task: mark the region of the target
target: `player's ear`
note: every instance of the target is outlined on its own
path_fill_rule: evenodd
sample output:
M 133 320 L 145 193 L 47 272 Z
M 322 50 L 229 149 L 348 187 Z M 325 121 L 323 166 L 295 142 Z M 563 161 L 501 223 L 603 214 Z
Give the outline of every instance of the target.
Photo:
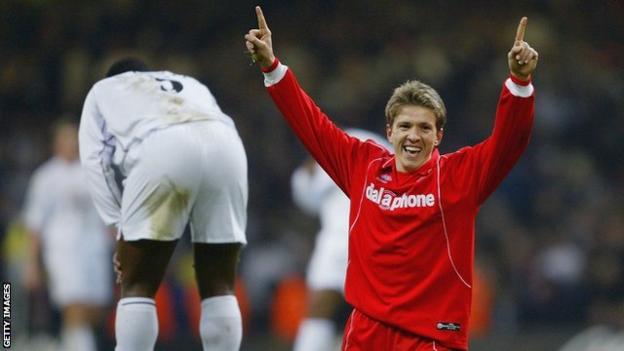
M 442 140 L 444 134 L 444 130 L 445 129 L 441 128 L 437 131 L 436 136 L 436 140 L 434 141 L 434 145 L 437 146 L 439 146 Z
M 386 124 L 386 137 L 389 142 L 391 142 L 392 130 L 391 126 L 388 124 Z

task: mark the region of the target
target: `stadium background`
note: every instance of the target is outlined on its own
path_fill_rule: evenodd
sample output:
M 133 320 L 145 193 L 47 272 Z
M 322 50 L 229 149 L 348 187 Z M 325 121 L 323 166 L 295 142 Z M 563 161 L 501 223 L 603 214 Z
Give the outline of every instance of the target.
M 610 325 L 614 329 L 592 329 L 598 336 L 620 331 L 624 324 L 624 98 L 624 2 L 620 0 L 584 1 L 375 1 L 369 0 L 311 1 L 260 1 L 273 34 L 276 54 L 295 71 L 306 90 L 340 124 L 383 132 L 383 107 L 393 88 L 407 79 L 421 79 L 439 90 L 447 106 L 449 120 L 441 150 L 447 152 L 482 139 L 488 134 L 502 81 L 507 75 L 506 57 L 520 16 L 529 16 L 526 40 L 541 53 L 534 81 L 537 92 L 536 122 L 531 144 L 516 168 L 480 211 L 477 232 L 478 312 L 473 338 L 474 350 L 558 350 L 569 338 L 591 326 Z M 257 24 L 251 1 L 94 1 L 2 0 L 0 6 L 0 240 L 3 248 L 0 260 L 1 280 L 13 282 L 14 301 L 13 338 L 17 350 L 27 336 L 38 336 L 38 346 L 21 346 L 26 350 L 45 350 L 45 335 L 58 331 L 58 314 L 47 306 L 45 296 L 20 293 L 19 279 L 25 241 L 19 218 L 25 187 L 33 169 L 49 156 L 49 126 L 61 115 L 78 119 L 86 92 L 115 58 L 129 54 L 144 57 L 153 67 L 195 76 L 209 86 L 223 110 L 234 118 L 247 150 L 250 168 L 249 241 L 240 265 L 240 284 L 245 320 L 244 350 L 284 350 L 289 347 L 303 304 L 302 277 L 318 223 L 297 211 L 290 198 L 289 176 L 305 154 L 263 89 L 261 74 L 244 53 L 243 33 Z M 193 294 L 187 244 L 178 249 L 161 296 L 161 337 L 158 350 L 199 349 L 187 304 Z M 111 329 L 102 327 L 101 346 L 111 349 Z M 611 350 L 624 350 L 622 337 Z

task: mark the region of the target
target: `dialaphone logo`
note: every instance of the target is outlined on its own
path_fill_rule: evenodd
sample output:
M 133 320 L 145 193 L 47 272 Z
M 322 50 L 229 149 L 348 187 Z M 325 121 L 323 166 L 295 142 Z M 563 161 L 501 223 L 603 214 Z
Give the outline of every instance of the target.
M 433 194 L 405 194 L 398 196 L 393 192 L 382 187 L 377 190 L 372 182 L 366 189 L 366 197 L 371 201 L 379 205 L 379 207 L 385 210 L 393 211 L 397 209 L 405 208 L 426 207 L 433 207 L 435 204 L 435 198 Z

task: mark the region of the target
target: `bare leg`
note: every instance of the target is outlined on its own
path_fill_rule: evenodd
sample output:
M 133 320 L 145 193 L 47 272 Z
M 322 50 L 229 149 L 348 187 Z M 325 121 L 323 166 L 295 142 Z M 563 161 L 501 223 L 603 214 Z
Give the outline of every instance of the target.
M 342 299 L 342 295 L 339 291 L 328 289 L 314 290 L 310 291 L 310 297 L 308 303 L 308 312 L 307 316 L 300 325 L 294 347 L 294 351 L 312 351 L 329 350 L 334 348 L 336 332 L 335 324 L 332 319 Z
M 158 322 L 154 297 L 163 278 L 167 266 L 177 241 L 166 242 L 149 240 L 141 240 L 137 241 L 118 241 L 118 257 L 122 274 L 121 281 L 121 299 L 118 303 L 115 323 L 116 351 L 153 351 L 158 333 Z
M 99 320 L 102 314 L 102 309 L 98 306 L 94 306 L 86 304 L 76 303 L 65 306 L 62 311 L 63 325 L 63 330 L 61 334 L 63 349 L 69 351 L 77 350 L 86 351 L 96 351 L 96 339 L 94 331 L 94 322 Z
M 210 297 L 222 295 L 230 295 L 234 293 L 234 286 L 236 274 L 241 248 L 241 244 L 237 243 L 227 244 L 196 244 L 194 246 L 194 258 L 196 275 L 200 296 L 202 300 Z
M 154 298 L 160 284 L 164 276 L 168 263 L 178 241 L 157 241 L 149 240 L 127 241 L 120 240 L 117 244 L 118 246 L 118 255 L 121 266 L 122 275 L 121 286 L 121 294 L 122 298 L 129 297 L 145 297 Z
M 241 245 L 242 244 L 194 244 L 195 268 L 199 291 L 202 300 L 201 305 L 201 317 L 199 329 L 204 350 L 225 351 L 234 351 L 239 349 L 242 337 L 242 324 L 240 312 L 234 293 L 234 286 Z
M 321 290 L 312 290 L 309 302 L 308 313 L 308 318 L 318 318 L 331 319 L 334 315 L 343 298 L 341 293 L 339 291 L 328 289 Z

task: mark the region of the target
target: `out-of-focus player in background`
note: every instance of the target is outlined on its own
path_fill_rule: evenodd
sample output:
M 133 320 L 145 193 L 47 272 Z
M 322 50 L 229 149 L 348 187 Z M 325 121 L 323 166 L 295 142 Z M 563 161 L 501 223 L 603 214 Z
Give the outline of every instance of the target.
M 76 124 L 68 120 L 59 120 L 53 128 L 53 156 L 36 170 L 33 174 L 28 188 L 24 211 L 24 221 L 31 235 L 24 280 L 27 289 L 34 290 L 42 288 L 46 279 L 51 302 L 59 308 L 62 320 L 61 341 L 61 349 L 65 351 L 96 351 L 96 339 L 93 329 L 102 320 L 104 309 L 110 302 L 112 294 L 112 272 L 110 262 L 110 257 L 113 245 L 113 237 L 99 217 L 90 197 L 84 172 L 80 164 L 78 154 L 78 132 Z
M 208 88 L 193 78 L 165 71 L 150 71 L 142 60 L 129 58 L 113 63 L 105 78 L 93 85 L 85 100 L 80 127 L 80 156 L 86 170 L 96 206 L 105 223 L 118 227 L 117 256 L 120 272 L 121 298 L 117 306 L 115 329 L 117 351 L 151 351 L 155 346 L 158 330 L 154 296 L 160 284 L 173 251 L 186 226 L 190 226 L 194 255 L 194 265 L 201 301 L 200 334 L 204 350 L 230 351 L 239 349 L 242 335 L 241 315 L 234 291 L 235 274 L 241 248 L 246 241 L 245 233 L 248 190 L 246 154 L 232 119 L 222 111 Z
M 386 106 L 386 136 L 393 146 L 394 155 L 375 143 L 361 141 L 350 136 L 335 125 L 300 87 L 292 70 L 278 61 L 273 53 L 272 36 L 260 7 L 256 7 L 259 28 L 250 30 L 245 36 L 246 46 L 264 73 L 265 86 L 292 129 L 316 160 L 350 199 L 349 238 L 349 255 L 345 288 L 345 298 L 354 308 L 346 326 L 342 350 L 467 350 L 473 274 L 475 221 L 479 207 L 496 188 L 516 163 L 528 144 L 534 113 L 534 89 L 530 78 L 537 65 L 538 53 L 523 40 L 528 19 L 522 17 L 507 57 L 510 74 L 503 84 L 492 133 L 482 143 L 441 156 L 437 148 L 442 139 L 446 117 L 444 102 L 433 88 L 419 81 L 408 81 L 395 89 Z
M 333 349 L 336 339 L 336 327 L 333 319 L 340 307 L 343 300 L 344 284 L 347 264 L 349 219 L 349 200 L 346 196 L 314 159 L 308 158 L 292 173 L 291 184 L 293 200 L 302 211 L 311 216 L 318 216 L 320 223 L 320 229 L 316 236 L 315 245 L 308 265 L 306 281 L 309 293 L 307 315 L 300 325 L 294 345 L 294 351 L 327 351 Z M 350 128 L 345 131 L 350 135 L 363 141 L 371 140 L 386 148 L 390 149 L 389 143 L 379 135 L 362 129 Z

